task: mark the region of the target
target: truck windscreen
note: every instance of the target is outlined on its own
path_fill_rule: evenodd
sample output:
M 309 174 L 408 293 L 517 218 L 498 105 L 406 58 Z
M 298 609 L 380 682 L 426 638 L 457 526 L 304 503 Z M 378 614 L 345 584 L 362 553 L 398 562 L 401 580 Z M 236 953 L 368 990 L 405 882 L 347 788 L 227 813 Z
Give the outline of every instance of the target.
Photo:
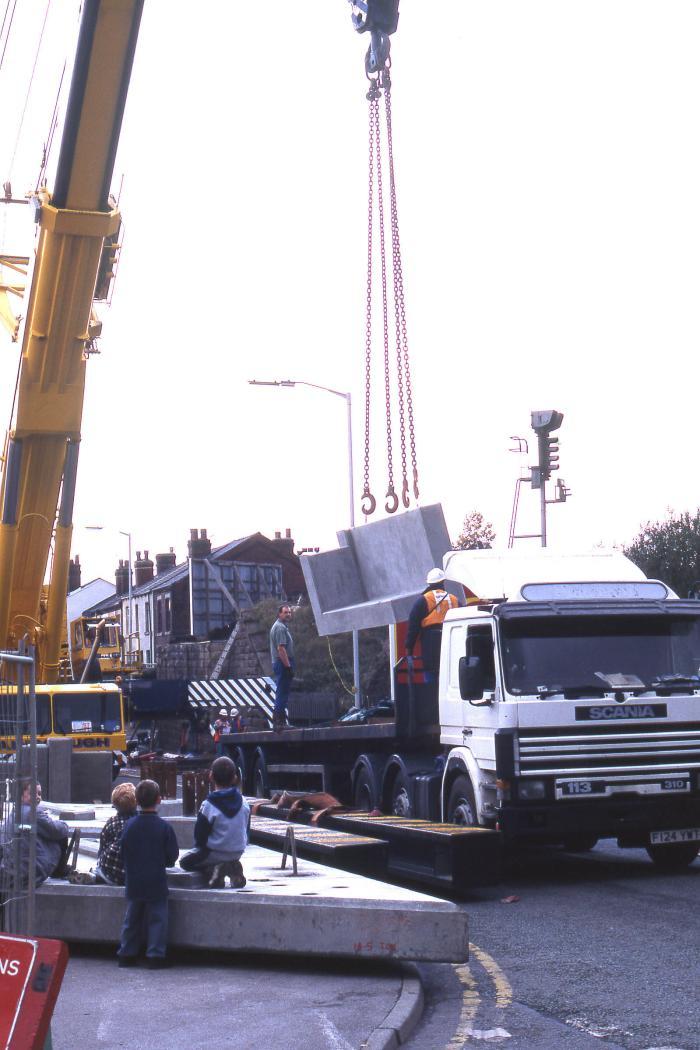
M 115 733 L 121 730 L 121 719 L 119 694 L 115 693 L 102 694 L 96 693 L 55 693 L 53 699 L 55 732 L 67 734 L 103 732 L 104 733 Z
M 700 688 L 700 617 L 646 616 L 612 616 L 598 617 L 589 615 L 555 618 L 526 618 L 502 622 L 502 655 L 506 687 L 511 694 L 527 694 L 567 692 L 583 695 L 599 696 L 611 689 L 597 674 L 635 676 L 646 689 Z

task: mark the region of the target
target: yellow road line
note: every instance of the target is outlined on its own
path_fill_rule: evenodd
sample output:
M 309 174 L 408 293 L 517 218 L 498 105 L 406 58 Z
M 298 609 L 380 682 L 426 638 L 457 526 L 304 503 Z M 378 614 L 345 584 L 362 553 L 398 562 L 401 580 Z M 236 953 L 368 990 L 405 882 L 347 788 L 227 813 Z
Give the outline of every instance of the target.
M 481 999 L 468 964 L 456 965 L 453 968 L 464 989 L 462 996 L 462 1002 L 458 1024 L 454 1034 L 447 1045 L 447 1050 L 460 1050 L 469 1039 L 473 1020 L 476 1015 Z
M 463 988 L 462 1000 L 458 1025 L 452 1037 L 446 1046 L 446 1050 L 460 1050 L 469 1043 L 474 1033 L 473 1023 L 482 1000 L 475 980 L 468 964 L 452 966 Z M 495 1006 L 500 1009 L 506 1009 L 512 1002 L 513 994 L 511 985 L 500 967 L 488 953 L 471 942 L 469 948 L 471 956 L 476 959 L 493 983 L 495 990 Z
M 495 1004 L 498 1008 L 505 1009 L 511 1004 L 513 997 L 512 987 L 501 969 L 491 956 L 474 944 L 470 943 L 469 947 L 472 954 L 486 971 L 493 982 L 496 990 Z

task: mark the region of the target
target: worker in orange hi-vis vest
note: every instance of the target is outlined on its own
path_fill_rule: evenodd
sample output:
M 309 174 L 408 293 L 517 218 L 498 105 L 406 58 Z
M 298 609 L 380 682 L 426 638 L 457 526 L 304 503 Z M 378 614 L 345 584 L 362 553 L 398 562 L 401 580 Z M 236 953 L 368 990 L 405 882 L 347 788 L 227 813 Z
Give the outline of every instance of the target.
M 412 666 L 413 651 L 416 641 L 420 637 L 423 660 L 425 682 L 435 682 L 439 666 L 442 624 L 448 610 L 459 607 L 460 603 L 456 596 L 448 592 L 444 586 L 445 574 L 441 568 L 433 568 L 428 572 L 426 580 L 427 586 L 412 608 L 409 617 L 406 641 L 406 655 L 410 666 Z

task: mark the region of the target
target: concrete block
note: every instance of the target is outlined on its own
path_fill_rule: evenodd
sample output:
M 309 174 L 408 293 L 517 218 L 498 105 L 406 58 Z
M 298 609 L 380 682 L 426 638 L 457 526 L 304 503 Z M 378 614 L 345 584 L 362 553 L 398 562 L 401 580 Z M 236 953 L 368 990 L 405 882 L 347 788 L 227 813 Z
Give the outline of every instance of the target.
M 71 802 L 78 803 L 85 803 L 96 802 L 108 803 L 111 798 L 112 784 L 112 753 L 108 751 L 85 751 L 74 749 L 72 757 L 71 769 L 72 783 Z
M 42 786 L 42 791 L 45 787 L 48 773 L 48 752 L 46 744 L 37 744 L 36 750 L 37 762 L 37 780 Z M 23 745 L 21 749 L 20 758 L 20 777 L 29 777 L 31 764 L 30 757 L 30 749 L 28 745 Z
M 412 603 L 424 588 L 426 574 L 433 566 L 442 566 L 444 554 L 452 548 L 441 506 L 436 504 L 338 533 L 339 549 L 300 557 L 319 635 L 325 635 L 391 624 L 407 619 Z
M 364 958 L 459 962 L 467 958 L 467 918 L 457 905 L 441 901 L 426 903 L 342 898 L 317 898 L 299 893 L 293 897 L 242 891 L 197 889 L 174 889 L 170 891 L 169 941 L 175 947 L 213 950 Z M 106 886 L 79 886 L 49 881 L 36 892 L 36 930 L 38 936 L 85 943 L 118 943 L 125 907 L 124 890 Z
M 94 821 L 96 817 L 96 812 L 93 806 L 80 805 L 63 802 L 44 802 L 45 808 L 56 818 L 67 822 L 84 821 Z
M 171 817 L 182 816 L 182 808 L 183 806 L 182 799 L 163 799 L 160 804 L 159 811 L 160 816 L 164 819 L 170 820 Z
M 170 823 L 175 832 L 178 844 L 180 849 L 189 850 L 194 848 L 194 829 L 196 817 L 172 816 L 161 808 L 159 811 L 160 815 Z
M 48 783 L 43 785 L 45 798 L 50 801 L 67 802 L 72 801 L 72 762 L 73 742 L 70 737 L 52 737 L 47 741 L 48 753 Z

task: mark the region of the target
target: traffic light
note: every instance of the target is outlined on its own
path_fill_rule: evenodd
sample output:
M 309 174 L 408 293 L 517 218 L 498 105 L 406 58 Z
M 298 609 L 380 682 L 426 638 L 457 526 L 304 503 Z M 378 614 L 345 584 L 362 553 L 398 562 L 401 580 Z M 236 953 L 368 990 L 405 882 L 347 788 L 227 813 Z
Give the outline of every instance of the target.
M 535 485 L 533 481 L 533 487 L 539 487 L 551 477 L 551 473 L 559 469 L 559 441 L 557 437 L 550 437 L 551 433 L 559 428 L 563 421 L 563 413 L 553 410 L 533 411 L 531 415 L 531 425 L 537 435 L 538 443 L 538 474 L 539 484 Z
M 558 438 L 540 434 L 538 437 L 538 456 L 540 473 L 542 480 L 548 480 L 552 472 L 558 470 L 559 466 L 559 446 Z

